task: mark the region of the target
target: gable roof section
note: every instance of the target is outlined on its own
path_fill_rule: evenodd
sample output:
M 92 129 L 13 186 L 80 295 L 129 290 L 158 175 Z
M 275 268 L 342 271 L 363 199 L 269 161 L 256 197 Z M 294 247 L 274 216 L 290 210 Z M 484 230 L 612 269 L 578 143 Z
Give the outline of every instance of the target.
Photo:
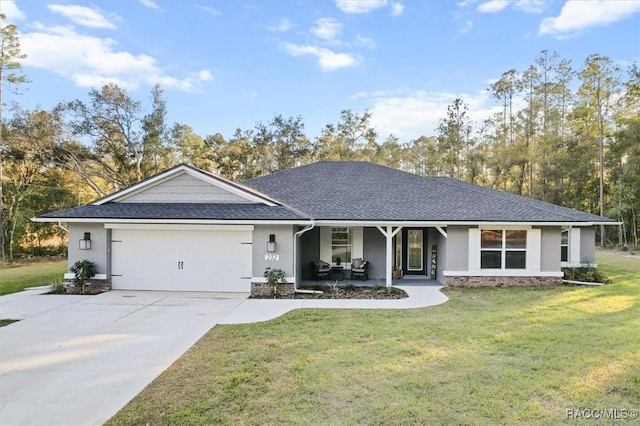
M 473 184 L 446 177 L 425 177 L 366 162 L 324 161 L 245 181 L 246 185 L 271 196 L 317 220 L 356 221 L 422 221 L 450 223 L 454 222 L 581 223 L 602 223 L 615 222 L 609 219 L 509 193 L 486 188 Z
M 269 206 L 275 206 L 281 204 L 266 195 L 260 193 L 256 190 L 195 168 L 185 164 L 181 164 L 156 175 L 141 181 L 126 188 L 92 203 L 94 205 L 101 205 L 112 202 L 127 202 L 128 198 L 133 197 L 145 191 L 162 184 L 181 175 L 186 174 L 190 176 L 231 194 L 247 202 L 263 204 Z

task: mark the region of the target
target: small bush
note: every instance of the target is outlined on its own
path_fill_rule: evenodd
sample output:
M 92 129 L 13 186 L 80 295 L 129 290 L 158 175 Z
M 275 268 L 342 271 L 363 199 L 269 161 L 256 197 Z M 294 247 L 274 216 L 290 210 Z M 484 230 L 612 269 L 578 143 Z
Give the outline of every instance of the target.
M 577 267 L 573 268 L 563 268 L 564 275 L 564 279 L 574 281 L 591 282 L 595 282 L 599 283 L 604 282 L 605 278 L 596 268 L 590 267 Z
M 51 290 L 50 293 L 55 294 L 65 294 L 66 292 L 65 282 L 63 279 L 59 278 L 50 283 Z
M 92 277 L 96 275 L 97 271 L 95 263 L 85 259 L 80 261 L 75 262 L 70 268 L 70 270 L 74 275 L 74 284 L 80 288 L 81 294 L 85 294 L 86 281 L 87 281 Z
M 277 295 L 277 285 L 280 283 L 285 283 L 286 273 L 281 269 L 273 269 L 269 267 L 265 270 L 263 277 L 266 278 L 267 283 L 271 288 L 274 299 Z

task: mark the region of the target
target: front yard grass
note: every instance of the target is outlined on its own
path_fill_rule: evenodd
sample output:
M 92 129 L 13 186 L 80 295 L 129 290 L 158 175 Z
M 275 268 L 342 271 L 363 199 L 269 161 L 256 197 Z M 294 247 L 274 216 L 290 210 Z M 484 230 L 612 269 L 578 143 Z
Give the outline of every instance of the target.
M 21 291 L 29 287 L 46 285 L 57 279 L 61 279 L 67 270 L 67 260 L 38 263 L 19 265 L 10 265 L 0 268 L 0 295 L 4 295 Z
M 174 364 L 109 421 L 108 425 L 217 424 L 377 424 L 483 425 L 498 424 L 546 425 L 551 424 L 594 424 L 592 420 L 567 419 L 567 409 L 639 410 L 640 390 L 640 259 L 599 253 L 600 268 L 614 283 L 603 287 L 511 288 L 446 290 L 450 301 L 441 306 L 411 310 L 298 310 L 266 323 L 215 327 Z M 599 424 L 624 424 L 619 420 L 600 419 Z

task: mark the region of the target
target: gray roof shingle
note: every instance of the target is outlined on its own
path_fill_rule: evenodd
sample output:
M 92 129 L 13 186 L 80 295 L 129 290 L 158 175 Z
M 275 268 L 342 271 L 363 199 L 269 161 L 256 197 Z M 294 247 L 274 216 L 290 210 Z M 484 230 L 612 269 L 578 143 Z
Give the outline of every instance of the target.
M 301 212 L 305 213 L 316 220 L 403 221 L 430 221 L 453 222 L 473 221 L 512 222 L 614 222 L 609 219 L 509 193 L 490 189 L 446 177 L 425 177 L 366 162 L 322 161 L 246 181 L 244 184 L 266 194 Z
M 243 204 L 185 203 L 108 203 L 100 205 L 86 205 L 41 215 L 40 218 L 53 219 L 148 219 L 205 220 L 297 220 L 304 219 L 303 216 L 285 207 L 279 206 L 272 207 L 260 204 Z

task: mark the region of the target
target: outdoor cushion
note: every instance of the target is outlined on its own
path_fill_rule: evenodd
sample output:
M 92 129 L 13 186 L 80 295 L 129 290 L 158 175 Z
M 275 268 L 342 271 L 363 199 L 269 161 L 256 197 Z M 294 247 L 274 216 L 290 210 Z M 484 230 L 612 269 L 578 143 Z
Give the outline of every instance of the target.
M 360 269 L 363 263 L 362 258 L 356 258 L 352 260 L 352 269 Z

